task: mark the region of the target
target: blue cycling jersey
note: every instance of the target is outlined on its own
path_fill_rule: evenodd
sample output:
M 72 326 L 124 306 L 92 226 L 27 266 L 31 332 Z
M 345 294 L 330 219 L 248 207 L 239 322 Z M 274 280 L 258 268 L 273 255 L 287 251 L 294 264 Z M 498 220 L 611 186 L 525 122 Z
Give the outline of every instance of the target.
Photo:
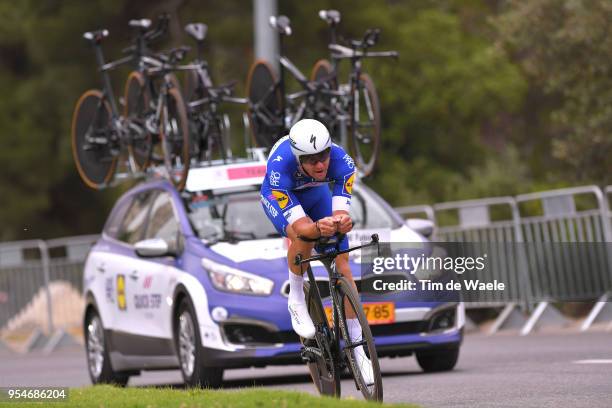
M 308 208 L 304 208 L 298 196 L 302 197 L 311 192 L 315 196 L 320 189 L 312 189 L 318 186 L 333 183 L 331 203 L 332 211 L 342 210 L 349 211 L 355 174 L 354 160 L 338 145 L 332 144 L 330 155 L 330 161 L 325 181 L 318 181 L 302 172 L 294 155 L 291 150 L 289 137 L 285 136 L 277 141 L 271 150 L 267 164 L 266 175 L 261 188 L 261 200 L 268 216 L 276 226 L 278 216 L 282 214 L 284 223 L 291 224 L 297 220 L 309 214 Z

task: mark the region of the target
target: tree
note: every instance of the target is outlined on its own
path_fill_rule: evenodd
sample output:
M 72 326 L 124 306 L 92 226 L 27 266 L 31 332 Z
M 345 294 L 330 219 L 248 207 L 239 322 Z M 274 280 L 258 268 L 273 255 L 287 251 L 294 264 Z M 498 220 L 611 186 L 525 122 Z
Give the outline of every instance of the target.
M 508 2 L 505 12 L 493 21 L 499 27 L 500 39 L 518 62 L 534 87 L 541 89 L 548 98 L 548 104 L 539 107 L 547 116 L 550 124 L 548 128 L 554 156 L 565 165 L 565 177 L 578 182 L 594 182 L 605 185 L 612 182 L 612 72 L 612 40 L 609 23 L 612 19 L 612 3 L 607 0 L 539 0 L 523 1 L 513 0 Z

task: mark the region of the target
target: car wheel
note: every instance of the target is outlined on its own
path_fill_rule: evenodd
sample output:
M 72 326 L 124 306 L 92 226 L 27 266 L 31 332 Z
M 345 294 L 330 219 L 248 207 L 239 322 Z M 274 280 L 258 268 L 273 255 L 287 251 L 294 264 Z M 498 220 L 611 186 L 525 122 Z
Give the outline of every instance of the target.
M 194 309 L 191 302 L 188 298 L 183 298 L 175 316 L 175 345 L 179 361 L 180 368 L 185 384 L 191 387 L 218 387 L 222 384 L 223 369 L 216 367 L 207 367 L 203 365 L 204 352 L 201 346 L 201 339 Z
M 106 339 L 101 319 L 97 311 L 92 309 L 87 315 L 85 325 L 85 343 L 88 371 L 93 384 L 114 384 L 120 386 L 125 386 L 130 378 L 128 374 L 113 371 L 109 356 L 108 343 Z
M 443 350 L 416 352 L 416 358 L 418 363 L 425 372 L 435 372 L 448 371 L 453 369 L 457 362 L 459 354 L 459 347 L 455 347 Z

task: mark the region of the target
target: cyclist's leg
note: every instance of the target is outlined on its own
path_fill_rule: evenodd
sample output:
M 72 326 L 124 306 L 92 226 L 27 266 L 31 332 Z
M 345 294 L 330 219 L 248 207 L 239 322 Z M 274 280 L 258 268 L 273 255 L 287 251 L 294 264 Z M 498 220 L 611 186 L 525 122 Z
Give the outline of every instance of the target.
M 327 186 L 322 186 L 323 188 L 318 191 L 318 195 L 319 200 L 307 207 L 304 200 L 300 200 L 305 211 L 314 221 L 332 215 L 331 192 Z M 351 343 L 357 343 L 363 341 L 363 335 L 361 326 L 356 315 L 355 310 L 351 304 L 349 299 L 345 296 L 344 303 L 345 316 Z M 374 382 L 373 368 L 370 360 L 367 356 L 363 345 L 355 347 L 354 352 L 356 363 L 360 370 L 366 384 L 370 384 Z M 357 289 L 352 274 L 349 262 L 349 254 L 341 254 L 336 257 L 336 265 L 337 269 L 351 284 L 357 294 Z M 340 244 L 339 249 L 343 250 L 348 248 L 348 239 L 346 236 Z M 328 248 L 317 248 L 317 251 L 322 252 Z M 316 195 L 312 194 L 313 198 Z
M 294 331 L 304 338 L 313 338 L 315 331 L 313 323 L 309 315 L 303 287 L 304 283 L 302 268 L 294 264 L 295 256 L 299 253 L 305 256 L 309 256 L 312 251 L 313 244 L 298 239 L 297 235 L 277 206 L 271 204 L 268 194 L 264 191 L 261 196 L 262 206 L 265 213 L 280 235 L 289 238 L 290 242 L 287 254 L 288 260 L 288 274 L 290 287 L 290 291 L 288 299 L 288 309 Z

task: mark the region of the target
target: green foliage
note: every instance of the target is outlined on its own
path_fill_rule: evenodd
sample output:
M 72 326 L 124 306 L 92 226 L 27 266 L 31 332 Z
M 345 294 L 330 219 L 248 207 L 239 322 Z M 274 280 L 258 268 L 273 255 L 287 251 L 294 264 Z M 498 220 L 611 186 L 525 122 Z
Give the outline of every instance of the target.
M 554 156 L 568 167 L 567 176 L 572 180 L 605 184 L 612 182 L 612 161 L 610 157 L 612 150 L 612 38 L 609 34 L 609 28 L 612 17 L 612 3 L 607 0 L 532 0 L 528 1 L 510 1 L 506 12 L 495 20 L 500 32 L 501 39 L 514 55 L 533 84 L 554 98 L 554 102 L 539 108 L 549 115 Z
M 272 390 L 253 387 L 228 391 L 199 388 L 176 389 L 168 387 L 164 388 L 156 387 L 134 387 L 122 388 L 106 385 L 70 389 L 68 399 L 58 403 L 65 407 L 147 407 L 153 408 L 162 407 L 219 408 L 236 408 L 301 407 L 342 408 L 355 407 L 359 408 L 376 407 L 382 407 L 382 404 L 358 400 L 350 397 L 341 399 L 335 398 L 314 396 L 306 393 L 278 390 Z M 397 408 L 419 408 L 415 404 L 385 404 L 384 407 Z M 17 406 L 28 407 L 40 407 L 42 402 L 20 402 Z M 13 403 L 0 403 L 0 406 L 13 406 Z
M 278 1 L 279 12 L 290 16 L 294 34 L 286 40 L 286 53 L 307 76 L 316 60 L 329 57 L 327 25 L 316 15 L 321 8 L 336 8 L 343 14 L 339 32 L 344 39 L 361 38 L 366 28 L 377 27 L 383 29 L 377 49 L 396 49 L 401 53 L 398 61 L 377 59 L 364 62 L 364 69 L 376 83 L 382 108 L 383 125 L 381 163 L 369 183 L 396 206 L 495 195 L 506 195 L 578 181 L 610 182 L 610 131 L 612 111 L 611 39 L 606 34 L 611 11 L 609 0 L 548 0 L 512 1 L 507 8 L 485 0 L 426 0 L 417 2 L 382 0 Z M 98 232 L 114 200 L 128 185 L 96 193 L 83 185 L 76 172 L 70 151 L 70 123 L 75 102 L 84 90 L 100 86 L 93 53 L 80 36 L 86 31 L 105 27 L 111 32 L 103 47 L 107 60 L 120 57 L 132 34 L 126 24 L 130 18 L 155 18 L 162 10 L 172 13 L 171 38 L 156 46 L 160 49 L 179 44 L 193 44 L 182 28 L 187 22 L 202 21 L 209 27 L 204 50 L 216 84 L 238 79 L 236 95 L 243 95 L 248 68 L 254 58 L 252 2 L 248 0 L 155 1 L 131 0 L 49 1 L 26 0 L 17 2 L 0 2 L 0 136 L 3 170 L 0 174 L 0 240 Z M 236 147 L 242 147 L 242 106 L 230 109 Z M 129 66 L 112 74 L 116 94 L 120 95 Z M 340 72 L 345 82 L 348 67 L 345 63 Z

